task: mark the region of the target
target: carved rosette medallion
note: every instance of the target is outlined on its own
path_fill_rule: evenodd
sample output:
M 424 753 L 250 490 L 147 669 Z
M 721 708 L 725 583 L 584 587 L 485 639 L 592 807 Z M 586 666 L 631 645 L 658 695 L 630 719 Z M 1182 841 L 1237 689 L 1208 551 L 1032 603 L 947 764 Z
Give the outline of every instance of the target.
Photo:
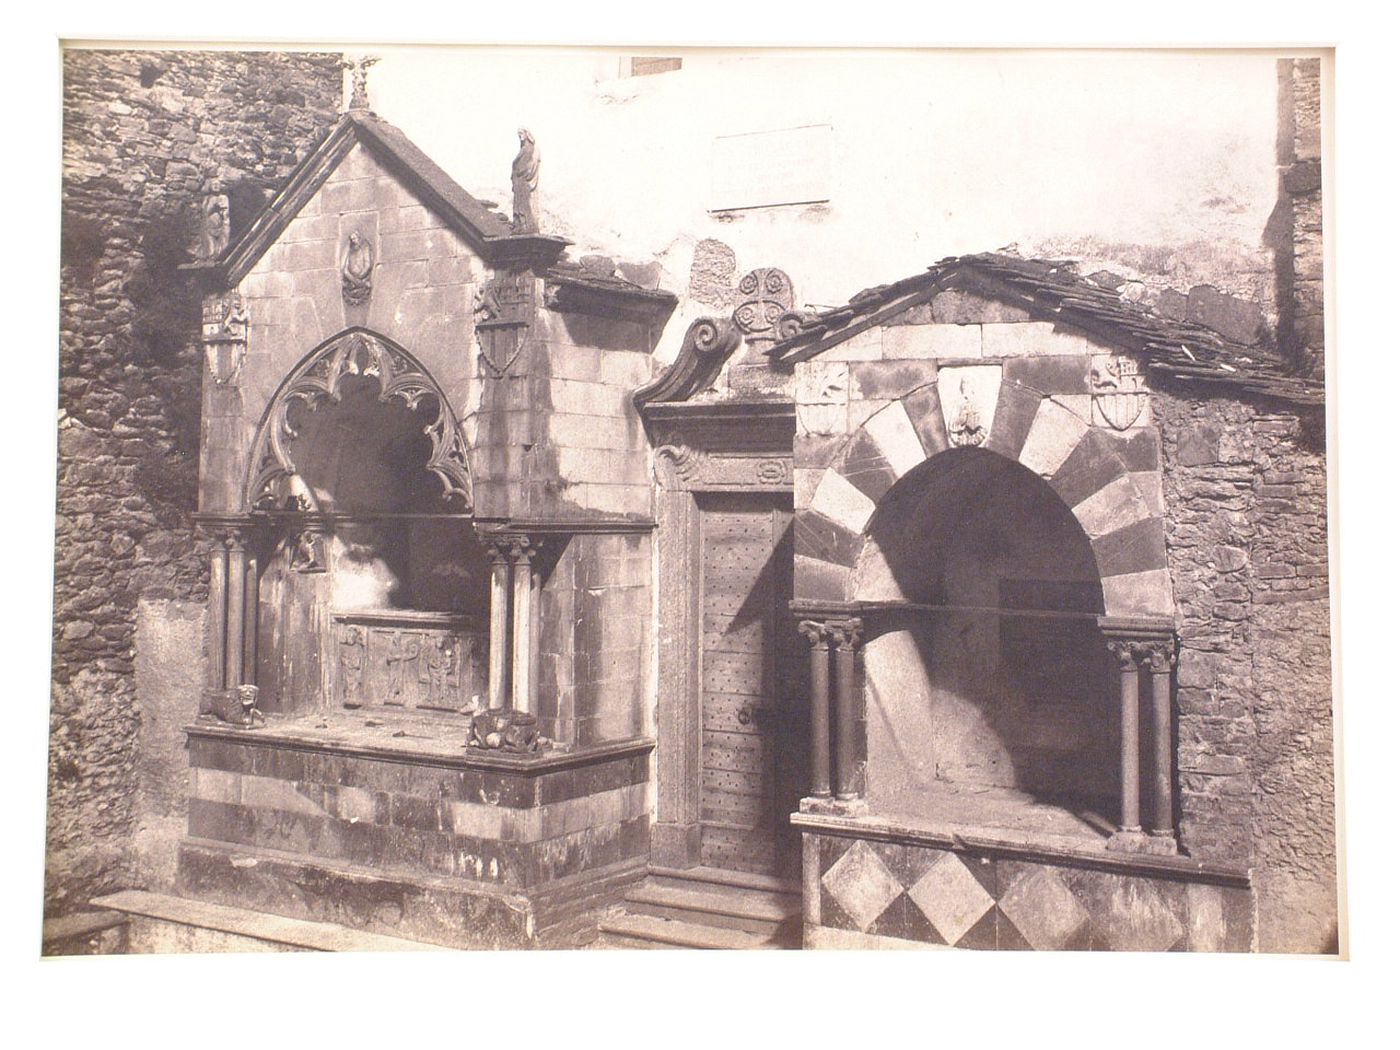
M 289 415 L 292 405 L 301 404 L 313 411 L 325 402 L 338 400 L 340 384 L 349 375 L 377 380 L 380 401 L 399 400 L 411 411 L 428 401 L 436 406 L 436 415 L 423 431 L 431 439 L 431 451 L 425 467 L 438 478 L 443 488 L 442 498 L 456 509 L 472 510 L 472 492 L 466 444 L 444 394 L 421 366 L 403 352 L 366 332 L 355 330 L 338 337 L 300 367 L 284 383 L 262 423 L 255 444 L 246 491 L 247 506 L 256 510 L 296 510 L 312 514 L 319 510 L 305 485 L 300 483 L 289 449 L 298 432 Z
M 792 283 L 788 276 L 778 268 L 766 267 L 751 271 L 742 278 L 739 284 L 740 303 L 733 312 L 733 319 L 749 345 L 775 343 L 780 335 L 780 321 L 793 310 L 794 296 Z
M 248 315 L 242 295 L 235 289 L 221 294 L 205 297 L 202 307 L 202 336 L 209 373 L 216 384 L 225 385 L 234 380 L 241 370 L 246 354 L 248 334 Z
M 1091 363 L 1091 381 L 1094 421 L 1099 425 L 1106 425 L 1121 432 L 1137 424 L 1148 404 L 1149 395 L 1137 362 L 1131 357 L 1105 354 L 1093 356 Z

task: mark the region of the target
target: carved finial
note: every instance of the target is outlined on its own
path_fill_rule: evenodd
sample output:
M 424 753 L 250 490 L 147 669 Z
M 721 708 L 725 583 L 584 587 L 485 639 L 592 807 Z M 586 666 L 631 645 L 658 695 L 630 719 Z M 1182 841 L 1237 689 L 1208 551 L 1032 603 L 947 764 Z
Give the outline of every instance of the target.
M 379 61 L 378 57 L 365 55 L 354 59 L 341 59 L 340 67 L 350 73 L 351 91 L 348 107 L 349 112 L 368 111 L 367 77 L 369 68 Z
M 513 162 L 511 173 L 513 200 L 513 232 L 518 233 L 538 233 L 538 222 L 535 214 L 533 196 L 538 185 L 539 163 L 539 152 L 532 134 L 526 128 L 520 128 L 518 132 L 520 148 Z

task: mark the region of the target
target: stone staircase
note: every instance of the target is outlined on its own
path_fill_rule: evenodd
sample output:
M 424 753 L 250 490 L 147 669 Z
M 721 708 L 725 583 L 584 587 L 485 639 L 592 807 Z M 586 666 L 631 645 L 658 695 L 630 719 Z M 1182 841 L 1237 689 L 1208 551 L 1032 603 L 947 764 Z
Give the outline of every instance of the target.
M 774 878 L 711 868 L 672 869 L 651 867 L 646 878 L 631 889 L 620 904 L 608 910 L 599 923 L 599 936 L 591 947 L 603 949 L 793 949 L 801 947 L 801 898 L 797 885 Z

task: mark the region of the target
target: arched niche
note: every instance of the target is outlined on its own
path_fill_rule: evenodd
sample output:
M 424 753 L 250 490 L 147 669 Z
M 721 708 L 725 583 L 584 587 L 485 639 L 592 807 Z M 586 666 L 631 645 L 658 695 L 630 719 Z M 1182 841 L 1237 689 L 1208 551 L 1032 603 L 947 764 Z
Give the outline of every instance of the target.
M 981 447 L 945 450 L 912 469 L 890 487 L 872 513 L 853 572 L 855 600 L 870 611 L 864 653 L 867 742 L 867 800 L 878 811 L 1068 836 L 1107 835 L 1117 818 L 1119 736 L 1115 668 L 1096 621 L 1105 608 L 1097 557 L 1080 522 L 1046 480 L 1014 460 Z
M 1159 453 L 1155 433 L 1113 434 L 1088 423 L 1061 401 L 1025 384 L 1004 378 L 997 364 L 940 368 L 938 379 L 915 388 L 874 413 L 831 452 L 825 463 L 804 465 L 813 478 L 807 491 L 797 493 L 797 595 L 798 601 L 850 601 L 854 595 L 854 557 L 879 502 L 902 479 L 931 458 L 953 449 L 972 448 L 996 455 L 1045 480 L 1089 537 L 1103 590 L 1105 614 L 1116 617 L 1171 618 L 1175 608 L 1166 556 Z
M 250 463 L 244 494 L 250 511 L 270 523 L 259 559 L 257 677 L 265 709 L 282 713 L 363 708 L 440 712 L 461 710 L 485 692 L 490 566 L 473 529 L 466 445 L 441 388 L 407 351 L 370 332 L 352 329 L 311 352 L 284 381 L 265 414 Z

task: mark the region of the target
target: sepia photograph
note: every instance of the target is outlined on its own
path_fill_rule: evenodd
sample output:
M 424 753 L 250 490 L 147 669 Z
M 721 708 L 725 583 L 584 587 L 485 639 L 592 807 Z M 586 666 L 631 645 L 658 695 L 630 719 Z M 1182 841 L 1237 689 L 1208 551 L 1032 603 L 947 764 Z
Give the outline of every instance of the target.
M 1346 956 L 1335 653 L 1335 449 L 1329 435 L 1333 77 L 1332 49 L 572 47 L 63 41 L 57 453 L 42 955 L 272 952 L 942 949 Z

